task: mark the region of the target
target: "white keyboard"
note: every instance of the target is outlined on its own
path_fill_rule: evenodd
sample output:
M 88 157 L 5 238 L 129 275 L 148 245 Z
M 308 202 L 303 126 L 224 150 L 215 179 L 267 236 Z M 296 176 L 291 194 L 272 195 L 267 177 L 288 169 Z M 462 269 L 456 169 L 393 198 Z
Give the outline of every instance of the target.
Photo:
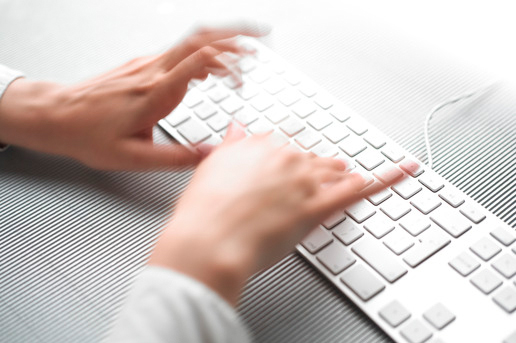
M 192 83 L 184 100 L 169 116 L 159 122 L 160 126 L 180 142 L 193 148 L 200 143 L 217 144 L 221 142 L 229 121 L 233 118 L 243 125 L 249 134 L 271 132 L 277 139 L 318 155 L 344 159 L 352 170 L 361 174 L 372 184 L 403 174 L 408 174 L 408 178 L 388 189 L 372 196 L 336 213 L 317 228 L 297 246 L 298 251 L 341 291 L 357 305 L 396 342 L 501 343 L 516 343 L 516 232 L 430 169 L 419 162 L 413 156 L 380 132 L 351 109 L 326 92 L 269 49 L 253 39 L 243 38 L 241 42 L 257 49 L 257 55 L 243 58 L 240 63 L 245 85 L 238 89 L 231 78 L 210 77 L 203 82 Z

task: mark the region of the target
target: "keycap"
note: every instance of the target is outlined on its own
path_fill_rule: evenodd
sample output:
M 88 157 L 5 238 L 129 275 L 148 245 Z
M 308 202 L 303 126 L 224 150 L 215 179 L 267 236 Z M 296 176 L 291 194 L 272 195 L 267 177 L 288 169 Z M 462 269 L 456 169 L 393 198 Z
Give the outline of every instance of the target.
M 334 158 L 339 159 L 345 162 L 347 169 L 346 167 L 346 171 L 349 171 L 355 168 L 356 166 L 353 159 L 351 159 L 346 155 L 343 153 L 339 152 Z
M 431 331 L 420 321 L 414 318 L 412 321 L 402 328 L 400 332 L 403 337 L 410 343 L 422 343 L 430 339 L 432 335 Z
M 216 85 L 216 81 L 214 77 L 211 75 L 209 75 L 204 81 L 199 83 L 196 87 L 201 91 L 204 92 L 208 90 Z
M 516 331 L 514 331 L 511 335 L 504 339 L 503 343 L 516 343 Z
M 264 82 L 270 78 L 271 77 L 271 73 L 268 69 L 261 67 L 257 67 L 249 73 L 249 77 L 255 82 L 259 84 Z
M 443 182 L 436 176 L 431 173 L 427 172 L 422 175 L 422 176 L 418 178 L 419 183 L 420 182 L 430 190 L 433 192 L 436 192 L 443 188 L 444 186 Z
M 313 148 L 312 148 L 311 152 L 321 157 L 332 157 L 336 156 L 339 152 L 339 151 L 334 145 L 329 143 L 330 142 L 323 141 L 322 142 L 318 144 Z
M 331 116 L 328 113 L 324 112 L 317 112 L 317 113 L 311 116 L 307 121 L 308 124 L 314 128 L 314 129 L 319 131 L 332 124 L 333 120 Z
M 422 191 L 417 194 L 411 198 L 410 203 L 421 212 L 426 215 L 434 210 L 442 204 L 438 197 L 434 194 L 430 192 L 426 191 Z
M 270 65 L 269 64 L 269 68 L 275 72 L 277 74 L 282 74 L 285 72 L 286 68 L 286 66 L 284 62 L 278 61 L 272 61 Z
M 226 115 L 218 113 L 210 118 L 207 122 L 208 126 L 213 130 L 217 132 L 219 132 L 225 129 L 229 124 L 229 119 Z
M 383 236 L 395 229 L 394 222 L 381 213 L 378 213 L 372 217 L 364 224 L 364 228 L 368 231 L 374 236 L 378 239 L 382 238 Z
M 270 140 L 274 145 L 278 147 L 282 147 L 288 145 L 289 143 L 289 141 L 287 137 L 281 133 L 276 131 L 273 131 L 269 136 Z
M 244 100 L 248 100 L 252 98 L 258 94 L 260 89 L 253 84 L 249 83 L 244 83 L 240 88 L 236 90 L 237 95 Z
M 273 106 L 264 112 L 266 118 L 270 121 L 275 124 L 277 124 L 282 121 L 289 117 L 288 112 L 289 111 L 284 108 L 282 108 L 277 106 Z
M 252 107 L 256 109 L 257 111 L 262 112 L 274 105 L 274 101 L 272 97 L 263 93 L 259 94 L 251 99 L 250 102 Z
M 506 311 L 510 314 L 516 310 L 516 288 L 509 286 L 504 286 L 501 290 L 497 292 L 493 298 L 494 302 L 496 303 Z
M 317 254 L 317 259 L 327 268 L 335 275 L 340 273 L 354 264 L 356 260 L 352 254 L 343 246 L 337 242 L 333 242 Z
M 393 252 L 398 255 L 402 254 L 414 245 L 414 241 L 412 237 L 405 231 L 401 229 L 397 228 L 390 233 L 384 238 L 383 243 Z
M 256 121 L 252 122 L 248 127 L 248 130 L 253 134 L 265 134 L 273 132 L 274 128 L 269 122 L 261 118 Z
M 303 119 L 307 117 L 313 113 L 316 112 L 317 108 L 313 102 L 306 99 L 302 99 L 293 105 L 292 105 L 291 109 L 298 117 Z
M 385 286 L 381 281 L 362 265 L 356 265 L 352 267 L 342 275 L 341 280 L 345 285 L 349 287 L 352 291 L 364 301 L 368 301 L 383 290 Z
M 509 279 L 516 275 L 516 256 L 512 255 L 508 253 L 505 253 L 502 255 L 493 262 L 492 266 L 499 272 L 504 276 Z
M 178 131 L 190 144 L 195 145 L 209 138 L 211 134 L 206 127 L 194 120 L 191 119 L 181 124 L 178 128 Z
M 221 87 L 217 86 L 216 86 L 212 88 L 207 92 L 208 96 L 213 102 L 218 103 L 223 100 L 229 96 L 229 92 L 225 89 Z
M 190 108 L 192 108 L 199 104 L 203 102 L 203 97 L 201 92 L 197 89 L 193 89 L 189 91 L 188 91 L 186 95 L 184 97 L 182 101 L 183 104 Z
M 286 86 L 285 82 L 281 79 L 277 77 L 273 77 L 273 78 L 267 80 L 262 86 L 269 94 L 274 95 L 286 88 Z
M 354 173 L 360 174 L 360 175 L 362 178 L 364 183 L 361 185 L 361 189 L 356 190 L 359 191 L 361 191 L 367 188 L 373 184 L 375 180 L 365 169 L 360 166 L 356 166 L 353 172 Z
M 287 135 L 291 137 L 297 134 L 303 130 L 305 129 L 305 128 L 304 124 L 300 121 L 292 117 L 290 117 L 285 120 L 279 125 L 280 129 Z
M 211 135 L 209 138 L 203 141 L 203 144 L 206 144 L 215 146 L 220 144 L 221 142 L 222 144 L 222 139 L 217 135 Z M 203 151 L 198 147 L 196 148 L 199 152 L 203 153 Z
M 232 75 L 230 75 L 223 78 L 223 84 L 227 87 L 231 89 L 234 89 L 242 85 L 242 80 L 237 80 L 239 79 Z
M 356 159 L 357 162 L 363 166 L 366 170 L 370 171 L 374 169 L 383 163 L 385 160 L 382 155 L 375 150 L 371 149 L 366 149 L 364 152 L 359 155 Z
M 315 103 L 323 109 L 325 110 L 328 109 L 333 106 L 334 102 L 334 98 L 330 95 L 324 92 L 318 92 L 313 99 Z
M 440 191 L 439 197 L 440 197 L 444 200 L 451 206 L 455 208 L 456 208 L 463 204 L 464 202 L 463 196 L 460 193 L 449 187 L 448 187 Z
M 502 227 L 498 227 L 493 230 L 490 234 L 501 243 L 506 246 L 507 246 L 511 245 L 515 240 L 516 242 L 516 236 L 512 233 Z
M 480 267 L 480 263 L 468 252 L 463 252 L 448 263 L 453 268 L 459 273 L 463 276 L 467 276 Z
M 422 174 L 424 171 L 419 162 L 415 161 L 412 159 L 407 159 L 399 164 L 400 168 L 408 174 L 413 177 L 416 177 Z
M 207 102 L 203 102 L 203 103 L 196 107 L 194 111 L 194 112 L 200 119 L 205 120 L 213 115 L 217 113 L 217 109 L 211 104 Z
M 499 279 L 490 269 L 484 269 L 479 272 L 475 273 L 469 281 L 476 286 L 480 290 L 485 294 L 489 294 L 497 288 L 502 284 L 502 280 Z
M 382 148 L 382 153 L 393 162 L 396 163 L 400 161 L 405 157 L 403 151 L 399 148 L 391 144 L 388 144 Z
M 351 108 L 342 104 L 335 104 L 329 111 L 331 115 L 337 119 L 338 121 L 343 122 L 349 119 L 350 117 L 351 116 L 356 114 Z
M 390 326 L 394 328 L 398 326 L 405 321 L 411 316 L 407 309 L 403 306 L 402 306 L 400 302 L 396 300 L 394 300 L 382 308 L 379 312 L 380 317 L 386 321 Z
M 385 279 L 391 283 L 393 283 L 407 273 L 407 269 L 403 265 L 399 263 L 397 258 L 384 246 L 378 241 L 370 237 L 365 237 L 353 245 L 352 250 L 355 253 L 359 256 Z
M 491 239 L 487 237 L 483 237 L 473 245 L 469 249 L 475 253 L 475 254 L 485 261 L 489 260 L 500 252 L 501 248 Z
M 481 212 L 483 211 L 470 204 L 465 204 L 467 205 L 462 206 L 460 210 L 460 214 L 461 213 L 473 222 L 477 224 L 479 223 L 487 217 Z
M 330 216 L 324 220 L 322 224 L 325 228 L 330 229 L 334 227 L 338 224 L 346 219 L 346 214 L 342 211 L 336 211 Z
M 391 187 L 395 192 L 403 198 L 405 199 L 409 199 L 410 198 L 417 193 L 422 189 L 421 185 L 416 181 L 413 179 L 409 178 L 405 178 Z
M 386 143 L 382 136 L 383 135 L 378 132 L 374 131 L 370 129 L 364 134 L 363 139 L 373 147 L 376 149 L 378 149 L 385 145 Z
M 286 106 L 290 106 L 292 105 L 301 99 L 301 95 L 296 90 L 289 88 L 284 90 L 277 95 L 278 99 L 282 104 Z
M 299 85 L 298 84 L 301 82 L 301 78 L 299 73 L 293 70 L 287 70 L 283 75 L 283 77 L 287 82 L 293 86 Z
M 436 253 L 450 243 L 450 239 L 441 231 L 431 227 L 420 235 L 415 245 L 406 252 L 403 259 L 408 265 L 414 268 L 427 259 Z
M 238 64 L 240 68 L 240 69 L 243 73 L 247 73 L 251 71 L 257 67 L 257 61 L 250 57 L 244 57 L 240 59 Z
M 308 128 L 307 128 L 301 132 L 296 136 L 295 140 L 300 146 L 306 150 L 310 149 L 320 142 L 321 142 L 321 138 L 319 134 L 313 130 Z
M 345 152 L 348 156 L 353 157 L 367 148 L 367 146 L 363 140 L 358 137 L 354 136 L 350 136 L 341 141 L 339 148 Z
M 241 125 L 246 126 L 252 123 L 258 119 L 259 118 L 259 114 L 254 109 L 250 108 L 243 108 L 234 114 L 234 119 L 238 121 Z
M 445 306 L 440 303 L 436 304 L 429 309 L 423 313 L 423 317 L 438 330 L 441 330 L 448 325 L 454 320 L 455 320 L 456 316 L 448 310 Z
M 352 118 L 346 122 L 347 127 L 357 134 L 357 135 L 361 135 L 368 131 L 368 126 L 363 120 L 356 118 Z
M 316 253 L 324 247 L 332 242 L 333 240 L 332 236 L 325 230 L 319 227 L 317 227 L 308 234 L 300 243 L 312 254 Z
M 350 220 L 346 219 L 346 220 L 338 224 L 334 228 L 332 231 L 333 235 L 339 239 L 343 244 L 348 245 L 354 242 L 358 239 L 362 237 L 364 234 L 361 229 L 360 229 Z
M 392 196 L 384 202 L 380 206 L 381 211 L 391 218 L 391 219 L 395 221 L 399 219 L 411 211 L 410 206 L 404 201 L 400 198 L 396 196 Z
M 430 219 L 455 238 L 459 237 L 466 232 L 472 227 L 469 221 L 463 216 L 452 208 L 445 206 L 441 206 L 430 214 Z
M 373 175 L 381 181 L 386 184 L 390 184 L 391 183 L 397 179 L 399 179 L 403 176 L 403 172 L 393 165 L 391 164 L 385 164 L 376 169 L 373 173 Z
M 377 206 L 392 196 L 392 193 L 387 189 L 383 189 L 383 190 L 375 194 L 368 196 L 367 198 L 372 204 Z M 379 183 L 379 181 L 374 181 L 377 183 Z M 374 187 L 374 183 L 373 185 L 370 187 Z
M 310 81 L 305 81 L 307 80 L 303 81 L 298 85 L 298 90 L 303 94 L 308 97 L 312 97 L 317 94 L 318 88 L 317 86 Z
M 190 110 L 185 107 L 184 105 L 180 104 L 164 119 L 168 122 L 168 123 L 174 127 L 175 127 L 189 119 L 190 119 L 191 114 Z
M 362 223 L 367 219 L 375 214 L 376 212 L 373 206 L 369 203 L 362 199 L 349 206 L 344 211 L 358 223 Z
M 400 219 L 399 223 L 401 227 L 413 236 L 417 236 L 418 235 L 430 227 L 431 223 L 427 217 L 416 211 L 412 211 Z
M 338 123 L 335 123 L 327 127 L 323 130 L 323 135 L 327 138 L 333 143 L 335 143 L 335 144 L 339 142 L 350 135 L 350 133 L 348 129 L 343 125 Z
M 229 96 L 224 100 L 220 103 L 220 107 L 228 114 L 233 114 L 244 107 L 243 101 L 234 96 Z

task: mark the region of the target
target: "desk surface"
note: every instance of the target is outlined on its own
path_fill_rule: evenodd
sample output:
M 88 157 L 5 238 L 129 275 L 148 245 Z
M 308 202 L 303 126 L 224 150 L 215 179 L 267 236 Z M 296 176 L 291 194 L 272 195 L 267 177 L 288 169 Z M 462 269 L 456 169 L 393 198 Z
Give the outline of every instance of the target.
M 52 0 L 0 0 L 0 62 L 25 71 L 29 77 L 73 82 L 110 68 L 132 57 L 163 50 L 191 25 L 191 18 L 208 18 L 210 13 L 252 13 L 272 24 L 276 30 L 265 42 L 331 92 L 350 105 L 378 127 L 422 160 L 426 160 L 422 131 L 424 116 L 435 104 L 488 82 L 488 77 L 433 54 L 367 20 L 367 15 L 346 3 L 336 10 L 334 1 L 323 0 L 316 9 L 307 1 L 299 1 L 293 10 L 288 8 L 288 2 L 264 1 L 248 4 L 238 2 L 93 0 L 84 3 Z M 97 342 L 105 334 L 132 280 L 142 265 L 162 225 L 189 178 L 190 171 L 170 173 L 110 173 L 91 170 L 69 160 L 14 148 L 0 155 L 0 254 L 0 338 L 10 342 Z M 432 123 L 432 137 L 437 171 L 512 226 L 516 226 L 516 115 L 516 101 L 509 87 L 501 85 L 490 93 L 441 112 Z M 245 290 L 239 310 L 258 342 L 385 342 L 390 340 L 369 320 L 297 255 L 291 254 L 275 266 L 251 280 Z M 156 129 L 157 141 L 169 140 L 160 130 Z

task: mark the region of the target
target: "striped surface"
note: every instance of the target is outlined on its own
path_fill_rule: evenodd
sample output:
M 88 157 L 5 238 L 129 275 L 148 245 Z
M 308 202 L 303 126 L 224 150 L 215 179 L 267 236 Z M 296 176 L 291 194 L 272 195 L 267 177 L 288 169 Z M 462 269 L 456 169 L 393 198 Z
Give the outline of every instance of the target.
M 105 335 L 127 290 L 149 252 L 159 230 L 189 178 L 190 172 L 162 173 L 108 173 L 91 170 L 67 159 L 42 155 L 21 149 L 11 149 L 0 156 L 0 342 L 97 342 Z M 258 2 L 251 12 L 266 16 L 277 25 L 276 35 L 266 41 L 274 49 L 425 162 L 422 123 L 425 114 L 435 105 L 453 96 L 484 85 L 488 78 L 425 52 L 412 42 L 399 39 L 359 18 L 352 12 L 329 15 L 331 0 L 316 9 L 301 1 L 289 21 L 284 19 L 284 4 Z M 0 0 L 0 62 L 25 71 L 31 76 L 72 82 L 115 65 L 132 56 L 155 51 L 169 42 L 162 32 L 179 32 L 185 25 L 185 15 L 156 16 L 157 12 L 168 12 L 167 1 L 153 0 L 126 6 L 127 0 L 90 1 L 83 5 L 62 1 Z M 502 85 L 484 96 L 449 107 L 437 114 L 431 124 L 431 136 L 436 170 L 512 226 L 516 227 L 516 140 L 516 101 L 510 89 Z M 258 342 L 386 342 L 391 341 L 300 257 L 293 253 L 272 268 L 252 279 L 244 292 L 239 310 Z M 192 1 L 181 10 L 192 15 L 202 2 Z M 225 2 L 201 6 L 206 13 Z M 304 25 L 307 12 L 318 25 Z M 168 139 L 156 128 L 157 141 Z

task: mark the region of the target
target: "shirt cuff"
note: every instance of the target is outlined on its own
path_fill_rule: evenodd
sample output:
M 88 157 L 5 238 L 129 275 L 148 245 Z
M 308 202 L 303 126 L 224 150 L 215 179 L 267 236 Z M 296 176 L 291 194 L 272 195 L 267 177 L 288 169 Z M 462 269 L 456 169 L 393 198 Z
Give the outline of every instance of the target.
M 21 77 L 24 77 L 23 73 L 19 71 L 12 69 L 6 67 L 2 65 L 0 65 L 0 102 L 1 100 L 3 95 L 8 86 L 15 80 Z M 0 152 L 2 152 L 6 150 L 6 149 L 10 146 L 1 142 L 0 143 Z

